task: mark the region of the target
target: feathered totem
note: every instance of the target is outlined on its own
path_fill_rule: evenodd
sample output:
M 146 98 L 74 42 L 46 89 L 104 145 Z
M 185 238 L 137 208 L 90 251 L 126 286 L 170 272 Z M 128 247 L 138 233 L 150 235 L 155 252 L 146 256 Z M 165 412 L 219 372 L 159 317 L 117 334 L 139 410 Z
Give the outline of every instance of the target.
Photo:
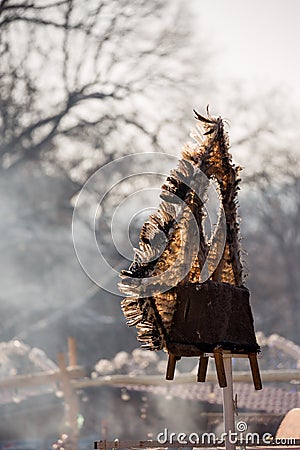
M 185 145 L 177 168 L 171 171 L 161 191 L 161 203 L 157 212 L 149 217 L 141 228 L 139 248 L 135 252 L 134 260 L 129 269 L 121 272 L 120 291 L 127 296 L 122 302 L 122 309 L 129 326 L 136 326 L 138 330 L 138 340 L 143 343 L 143 347 L 152 350 L 165 349 L 169 355 L 167 379 L 173 379 L 176 361 L 182 356 L 200 356 L 198 381 L 205 381 L 209 353 L 213 353 L 216 361 L 217 373 L 220 386 L 227 386 L 222 363 L 223 352 L 248 355 L 256 389 L 261 389 L 261 384 L 256 356 L 259 349 L 255 336 L 248 289 L 244 285 L 237 211 L 237 196 L 240 168 L 234 166 L 229 150 L 229 139 L 221 117 L 211 117 L 207 109 L 207 118 L 194 111 L 198 122 L 197 130 L 192 133 L 196 143 Z M 206 203 L 211 183 L 217 188 L 220 209 L 215 230 L 208 240 L 205 230 Z

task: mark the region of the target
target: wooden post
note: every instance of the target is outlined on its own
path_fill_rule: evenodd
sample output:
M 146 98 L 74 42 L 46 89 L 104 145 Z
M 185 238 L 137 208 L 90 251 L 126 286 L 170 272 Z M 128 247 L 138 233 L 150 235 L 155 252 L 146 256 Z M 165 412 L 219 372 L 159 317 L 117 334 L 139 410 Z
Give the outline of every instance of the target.
M 72 386 L 67 369 L 66 362 L 66 358 L 64 353 L 58 353 L 57 358 L 60 371 L 61 375 L 61 383 L 64 396 L 65 406 L 65 418 L 69 425 L 70 440 L 72 444 L 72 450 L 78 450 L 78 420 L 79 407 L 77 395 Z
M 223 403 L 223 408 L 224 424 L 226 436 L 225 438 L 226 450 L 235 450 L 236 446 L 229 441 L 228 437 L 230 432 L 235 434 L 235 425 L 234 408 L 233 391 L 232 368 L 232 359 L 231 355 L 226 355 L 226 354 L 222 357 L 224 364 L 224 368 L 227 382 L 227 386 L 222 389 Z
M 251 370 L 254 386 L 256 390 L 261 390 L 262 388 L 262 383 L 259 370 L 256 353 L 249 353 L 248 356 L 250 364 Z
M 205 382 L 206 378 L 208 363 L 209 357 L 207 356 L 200 356 L 199 363 L 197 378 L 197 381 L 200 382 Z
M 166 376 L 166 380 L 172 380 L 174 379 L 174 375 L 176 363 L 179 359 L 180 361 L 180 357 L 176 356 L 171 353 L 169 353 L 168 358 L 167 371 Z
M 77 349 L 76 342 L 75 338 L 71 337 L 68 337 L 68 350 L 69 366 L 72 367 L 77 366 Z
M 227 382 L 224 364 L 223 358 L 223 354 L 221 350 L 220 349 L 216 349 L 215 351 L 214 349 L 214 355 L 216 368 L 218 381 L 220 387 L 224 388 L 227 386 Z

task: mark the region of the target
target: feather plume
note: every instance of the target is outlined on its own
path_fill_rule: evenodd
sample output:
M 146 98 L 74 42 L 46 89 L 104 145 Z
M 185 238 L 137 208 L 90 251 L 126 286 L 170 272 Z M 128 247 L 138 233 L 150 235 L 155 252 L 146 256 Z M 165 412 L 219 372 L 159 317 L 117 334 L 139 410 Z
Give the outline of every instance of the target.
M 240 168 L 234 166 L 229 151 L 229 139 L 221 117 L 212 117 L 207 110 L 207 118 L 194 111 L 198 124 L 191 134 L 195 142 L 184 145 L 177 168 L 173 169 L 162 186 L 161 197 L 162 201 L 156 213 L 151 215 L 141 228 L 139 248 L 135 250 L 134 259 L 129 269 L 121 271 L 120 291 L 127 296 L 120 304 L 129 326 L 137 326 L 138 338 L 144 348 L 159 350 L 166 346 L 177 302 L 176 285 L 189 283 L 201 282 L 201 272 L 205 264 L 208 271 L 220 250 L 220 239 L 217 233 L 208 240 L 204 230 L 206 192 L 211 179 L 218 187 L 219 197 L 224 209 L 226 225 L 226 242 L 222 257 L 211 278 L 215 281 L 225 282 L 238 286 L 243 286 L 243 270 L 240 258 L 240 250 L 239 229 L 237 213 L 237 194 Z M 154 288 L 150 297 L 147 293 L 147 289 L 143 290 L 144 279 L 153 280 Z M 174 286 L 164 291 L 164 285 Z M 185 269 L 188 265 L 189 269 L 186 274 Z

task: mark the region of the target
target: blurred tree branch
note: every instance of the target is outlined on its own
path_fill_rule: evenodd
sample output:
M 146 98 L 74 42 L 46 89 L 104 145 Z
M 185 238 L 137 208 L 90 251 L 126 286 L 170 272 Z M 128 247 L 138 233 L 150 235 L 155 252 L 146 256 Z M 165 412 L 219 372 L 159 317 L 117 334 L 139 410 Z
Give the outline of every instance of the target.
M 260 305 L 260 311 L 265 311 L 265 319 L 273 321 L 270 331 L 275 327 L 284 334 L 284 329 L 288 326 L 289 334 L 294 340 L 298 341 L 299 295 L 300 287 L 298 271 L 300 260 L 300 177 L 298 163 L 295 155 L 283 152 L 277 162 L 273 160 L 271 155 L 264 161 L 263 169 L 246 178 L 245 182 L 253 198 L 248 203 L 249 213 L 253 218 L 250 225 L 246 226 L 246 237 L 252 271 L 250 278 L 251 286 L 255 296 L 265 303 L 265 307 Z
M 0 21 L 0 27 L 7 25 L 13 22 L 21 21 L 28 22 L 41 25 L 49 25 L 57 27 L 61 27 L 63 24 L 58 22 L 39 17 L 35 15 L 38 11 L 48 10 L 52 8 L 56 8 L 70 3 L 70 0 L 55 1 L 51 3 L 43 4 L 35 0 L 33 1 L 13 2 L 10 0 L 2 0 L 0 3 L 0 15 L 2 18 Z
M 87 157 L 85 153 L 78 155 L 78 146 L 83 146 L 94 154 L 93 171 L 110 159 L 113 153 L 125 154 L 129 150 L 134 151 L 139 139 L 149 148 L 163 149 L 160 138 L 164 123 L 174 124 L 182 118 L 179 109 L 174 113 L 173 108 L 179 98 L 183 98 L 194 85 L 196 68 L 187 65 L 189 36 L 183 4 L 161 1 L 129 0 L 94 0 L 87 4 L 79 0 L 54 1 L 46 3 L 38 0 L 22 1 L 3 0 L 0 4 L 0 53 L 2 62 L 0 72 L 0 126 L 2 138 L 0 145 L 0 158 L 2 167 L 10 170 L 27 161 L 40 160 L 59 165 L 72 177 L 70 170 L 80 166 Z M 82 172 L 82 181 L 92 170 L 92 166 L 88 171 Z M 131 128 L 135 128 L 136 137 L 134 146 Z M 122 146 L 116 145 L 118 135 L 122 137 Z M 62 148 L 68 146 L 68 158 Z M 182 81 L 190 75 L 190 83 Z M 196 83 L 201 82 L 201 73 Z

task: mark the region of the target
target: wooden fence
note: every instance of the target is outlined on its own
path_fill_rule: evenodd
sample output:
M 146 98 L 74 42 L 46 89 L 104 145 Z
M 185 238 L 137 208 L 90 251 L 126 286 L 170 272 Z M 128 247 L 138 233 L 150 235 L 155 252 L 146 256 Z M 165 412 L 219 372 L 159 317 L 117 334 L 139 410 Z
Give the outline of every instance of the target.
M 63 352 L 57 355 L 58 370 L 37 373 L 26 375 L 18 375 L 0 379 L 0 389 L 16 389 L 55 384 L 60 384 L 63 393 L 65 404 L 65 418 L 70 427 L 70 437 L 76 450 L 78 442 L 78 428 L 77 419 L 79 411 L 79 403 L 76 390 L 80 389 L 103 386 L 153 385 L 169 385 L 170 381 L 165 380 L 162 375 L 146 375 L 142 376 L 114 375 L 103 376 L 95 378 L 91 378 L 89 371 L 85 368 L 78 365 L 77 361 L 76 342 L 71 336 L 68 340 L 68 358 Z M 289 382 L 293 380 L 300 382 L 300 370 L 263 370 L 261 373 L 262 382 Z M 189 373 L 187 374 L 178 374 L 172 383 L 178 384 L 193 383 L 195 380 L 195 374 Z M 252 380 L 250 372 L 243 371 L 233 372 L 233 381 L 238 382 L 251 382 Z M 210 382 L 217 382 L 216 373 L 208 372 L 206 380 Z

